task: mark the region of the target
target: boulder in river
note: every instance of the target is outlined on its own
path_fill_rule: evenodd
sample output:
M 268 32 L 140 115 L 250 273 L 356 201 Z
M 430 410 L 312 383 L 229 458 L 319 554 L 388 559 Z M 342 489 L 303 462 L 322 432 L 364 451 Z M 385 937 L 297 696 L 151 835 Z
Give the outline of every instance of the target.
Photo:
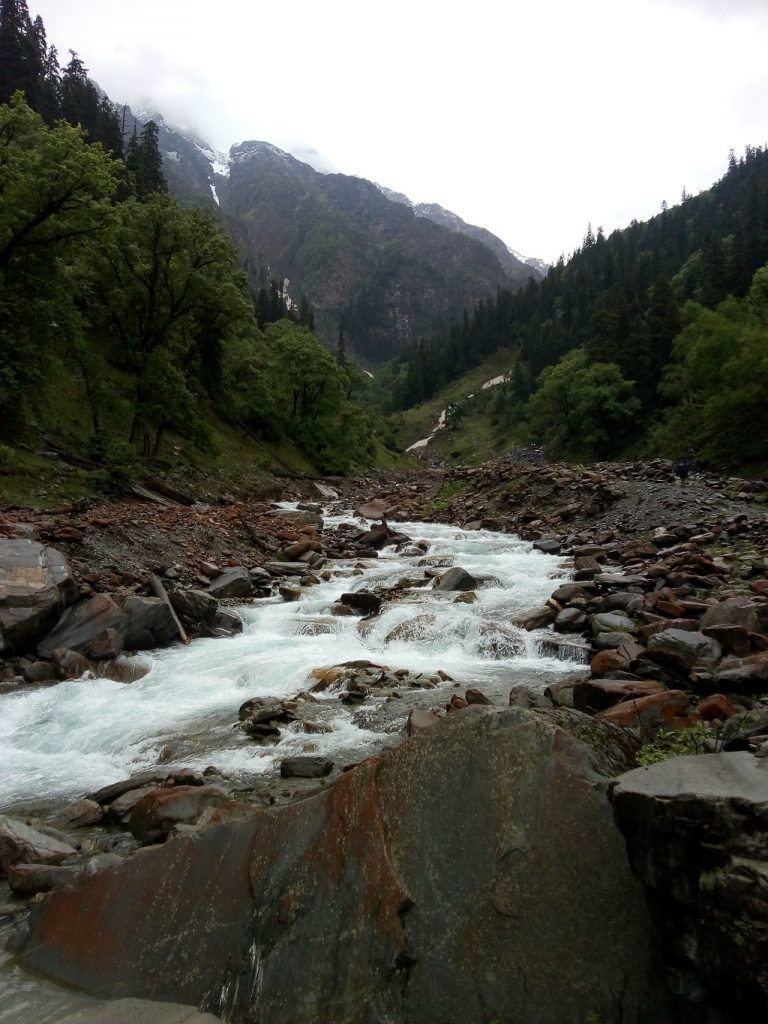
M 568 607 L 559 612 L 554 623 L 554 631 L 561 633 L 581 632 L 586 628 L 587 620 L 586 614 L 580 609 L 576 607 Z
M 225 570 L 210 583 L 205 592 L 210 596 L 216 599 L 228 598 L 245 599 L 250 598 L 254 591 L 254 585 L 248 570 L 242 566 L 236 566 Z
M 533 549 L 547 554 L 558 555 L 562 547 L 562 540 L 559 538 L 543 538 L 533 542 Z
M 18 950 L 22 964 L 102 996 L 125 994 L 205 1005 L 246 1024 L 313 1024 L 321 1020 L 371 1024 L 384 1012 L 391 1024 L 494 1020 L 531 1024 L 559 1024 L 593 1017 L 624 1024 L 654 1024 L 667 1018 L 667 998 L 649 957 L 649 932 L 641 885 L 630 874 L 624 842 L 612 820 L 603 750 L 613 747 L 614 730 L 577 713 L 470 707 L 393 749 L 362 763 L 319 794 L 279 808 L 257 809 L 248 820 L 207 829 L 194 837 L 182 837 L 57 892 L 35 908 Z M 557 714 L 584 732 L 577 740 L 559 724 Z M 109 944 L 93 940 L 109 934 Z
M 321 778 L 330 774 L 333 769 L 333 762 L 327 758 L 320 756 L 302 755 L 284 759 L 280 765 L 280 773 L 282 778 Z
M 433 589 L 437 591 L 472 591 L 478 588 L 478 580 L 464 569 L 457 566 L 449 569 L 444 573 L 435 581 Z
M 201 590 L 180 589 L 169 593 L 169 598 L 172 606 L 180 618 L 188 625 L 194 628 L 203 623 L 211 624 L 216 616 L 218 608 L 218 601 L 213 595 Z
M 380 498 L 375 498 L 359 506 L 356 510 L 356 514 L 366 519 L 377 520 L 385 518 L 392 505 L 390 499 Z
M 558 616 L 558 612 L 555 608 L 548 605 L 545 605 L 526 614 L 513 619 L 513 623 L 528 631 L 546 628 L 554 622 Z
M 83 654 L 97 641 L 104 641 L 110 630 L 117 630 L 127 650 L 141 650 L 164 646 L 178 638 L 178 627 L 168 604 L 163 599 L 131 595 L 124 597 L 99 594 L 68 609 L 53 629 L 38 645 L 38 653 L 43 657 L 51 657 L 55 649 L 62 648 Z
M 352 592 L 343 593 L 339 599 L 340 603 L 348 607 L 361 614 L 372 614 L 378 612 L 382 603 L 382 599 L 377 595 L 365 590 L 361 590 Z

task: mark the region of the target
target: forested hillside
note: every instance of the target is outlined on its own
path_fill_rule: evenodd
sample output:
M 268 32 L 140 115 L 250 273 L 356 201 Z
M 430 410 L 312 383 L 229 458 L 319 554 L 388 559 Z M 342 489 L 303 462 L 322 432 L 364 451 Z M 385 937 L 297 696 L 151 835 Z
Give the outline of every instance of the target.
M 2 0 L 0 7 L 0 364 L 0 467 L 7 474 L 31 438 L 49 432 L 104 466 L 107 481 L 122 482 L 167 452 L 169 435 L 214 458 L 222 427 L 264 443 L 292 446 L 321 471 L 343 471 L 357 462 L 370 463 L 376 450 L 373 428 L 352 396 L 353 386 L 344 359 L 337 360 L 312 335 L 312 313 L 306 303 L 293 312 L 273 286 L 254 296 L 246 274 L 238 269 L 235 248 L 208 211 L 182 208 L 168 195 L 153 121 L 124 139 L 120 113 L 94 86 L 76 53 L 62 71 L 39 18 L 32 23 L 24 0 Z
M 567 262 L 562 257 L 547 277 L 516 294 L 502 289 L 475 307 L 444 336 L 421 340 L 384 375 L 395 409 L 417 405 L 500 347 L 516 351 L 519 360 L 507 384 L 495 393 L 493 413 L 500 439 L 530 437 L 553 444 L 564 454 L 607 455 L 644 441 L 678 454 L 688 449 L 705 458 L 736 464 L 768 457 L 765 409 L 768 405 L 768 327 L 764 265 L 768 259 L 768 151 L 749 147 L 739 160 L 732 153 L 725 176 L 710 189 L 694 197 L 684 194 L 680 204 L 608 236 L 589 229 L 582 245 Z

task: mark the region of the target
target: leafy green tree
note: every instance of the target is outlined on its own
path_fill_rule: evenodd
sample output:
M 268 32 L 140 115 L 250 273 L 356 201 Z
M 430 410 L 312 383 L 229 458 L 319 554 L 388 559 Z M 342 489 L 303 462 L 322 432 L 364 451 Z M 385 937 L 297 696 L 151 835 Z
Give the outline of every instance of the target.
M 166 196 L 156 195 L 145 202 L 130 200 L 119 205 L 116 226 L 102 241 L 87 270 L 92 328 L 107 332 L 118 342 L 114 357 L 135 374 L 134 415 L 130 438 L 146 457 L 157 452 L 165 430 L 170 426 L 194 438 L 202 437 L 200 418 L 190 398 L 206 386 L 205 373 L 219 372 L 220 344 L 253 323 L 251 304 L 244 276 L 236 269 L 234 248 L 204 211 L 183 209 Z
M 268 326 L 265 333 L 269 352 L 269 371 L 275 396 L 274 415 L 282 422 L 286 434 L 324 471 L 344 472 L 351 464 L 366 460 L 371 440 L 371 429 L 360 407 L 349 400 L 349 380 L 345 372 L 330 352 L 320 344 L 308 330 L 287 319 Z
M 740 466 L 768 459 L 768 266 L 756 271 L 749 294 L 745 299 L 728 298 L 713 311 L 690 302 L 684 309 L 686 325 L 675 341 L 672 361 L 665 372 L 660 391 L 671 406 L 652 434 L 652 444 L 657 449 L 674 457 L 692 451 L 699 459 L 725 465 Z
M 315 422 L 327 411 L 339 403 L 346 394 L 346 383 L 345 374 L 328 350 L 321 346 L 308 330 L 286 320 L 267 326 L 266 337 L 272 353 L 273 365 L 279 380 L 278 387 L 288 400 L 288 415 L 292 420 Z
M 112 222 L 114 215 L 111 199 L 117 186 L 119 167 L 99 146 L 87 146 L 81 131 L 63 122 L 50 129 L 19 96 L 8 106 L 0 106 L 0 412 L 16 410 L 24 399 L 33 395 L 53 350 L 63 351 L 79 330 L 79 317 L 74 301 L 73 275 L 92 243 Z
M 611 363 L 589 363 L 583 349 L 577 349 L 565 356 L 556 365 L 542 372 L 537 390 L 526 406 L 527 418 L 535 439 L 550 443 L 569 454 L 604 457 L 620 450 L 632 438 L 640 403 L 634 393 L 634 384 L 623 377 L 618 366 Z

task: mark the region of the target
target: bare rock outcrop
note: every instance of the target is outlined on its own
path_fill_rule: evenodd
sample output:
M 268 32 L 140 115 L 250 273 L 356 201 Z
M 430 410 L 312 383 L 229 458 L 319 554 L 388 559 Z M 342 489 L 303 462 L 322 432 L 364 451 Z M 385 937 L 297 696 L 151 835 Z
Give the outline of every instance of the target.
M 768 901 L 765 894 L 768 875 L 768 759 L 741 752 L 678 757 L 621 775 L 612 793 L 617 820 L 626 837 L 631 863 L 645 886 L 664 963 L 671 986 L 691 1010 L 703 1001 L 718 1008 L 725 1023 L 767 1019 L 768 1012 Z
M 78 600 L 78 588 L 66 558 L 54 548 L 27 539 L 0 539 L 0 654 L 5 650 L 22 651 L 32 647 L 37 639 L 56 622 L 64 608 Z
M 514 1019 L 518 1024 L 555 1024 L 594 1016 L 611 1024 L 653 1024 L 665 1018 L 666 999 L 649 958 L 649 937 L 641 885 L 630 873 L 624 842 L 613 824 L 601 754 L 591 739 L 612 729 L 588 718 L 584 743 L 541 714 L 516 708 L 470 707 L 433 725 L 428 731 L 342 775 L 333 786 L 306 800 L 257 812 L 245 822 L 214 826 L 195 836 L 183 836 L 54 893 L 32 911 L 29 931 L 19 944 L 23 964 L 100 995 L 158 998 L 206 1006 L 243 1024 L 309 1024 L 323 1019 L 354 1024 Z

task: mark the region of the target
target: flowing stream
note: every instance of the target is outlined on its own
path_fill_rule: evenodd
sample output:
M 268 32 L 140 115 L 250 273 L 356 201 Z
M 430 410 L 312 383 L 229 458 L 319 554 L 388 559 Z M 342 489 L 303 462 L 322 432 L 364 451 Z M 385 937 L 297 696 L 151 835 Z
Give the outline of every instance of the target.
M 545 630 L 528 633 L 510 626 L 512 619 L 543 603 L 568 571 L 563 560 L 539 552 L 512 535 L 458 529 L 438 524 L 400 523 L 395 527 L 412 538 L 430 543 L 426 557 L 487 578 L 474 603 L 454 603 L 457 595 L 414 586 L 370 620 L 331 616 L 328 609 L 343 591 L 393 586 L 405 577 L 423 578 L 423 557 L 401 557 L 388 547 L 377 559 L 330 563 L 332 579 L 309 588 L 298 603 L 271 597 L 237 609 L 244 622 L 243 634 L 228 639 L 204 639 L 139 657 L 152 665 L 147 676 L 129 685 L 98 679 L 82 679 L 0 696 L 0 813 L 39 813 L 157 763 L 203 769 L 210 765 L 240 782 L 276 775 L 282 758 L 307 751 L 328 756 L 341 766 L 400 740 L 403 712 L 391 721 L 377 719 L 382 699 L 349 709 L 331 692 L 319 695 L 318 712 L 329 732 L 309 736 L 298 723 L 288 727 L 278 745 L 259 745 L 233 727 L 239 706 L 251 696 L 289 698 L 308 688 L 308 674 L 315 668 L 363 658 L 392 669 L 431 674 L 443 669 L 461 688 L 449 681 L 432 693 L 434 703 L 445 703 L 451 694 L 472 685 L 504 702 L 507 691 L 518 682 L 541 689 L 560 675 L 582 667 L 577 653 L 563 658 L 541 652 L 551 634 Z M 23 1024 L 48 1020 L 41 1007 L 26 1017 L 29 981 L 16 970 L 0 965 L 0 1022 Z M 350 521 L 350 516 L 328 515 L 326 527 Z M 49 1000 L 54 987 L 44 985 L 37 991 Z M 511 635 L 515 652 L 503 645 Z M 501 632 L 502 647 L 490 640 Z

